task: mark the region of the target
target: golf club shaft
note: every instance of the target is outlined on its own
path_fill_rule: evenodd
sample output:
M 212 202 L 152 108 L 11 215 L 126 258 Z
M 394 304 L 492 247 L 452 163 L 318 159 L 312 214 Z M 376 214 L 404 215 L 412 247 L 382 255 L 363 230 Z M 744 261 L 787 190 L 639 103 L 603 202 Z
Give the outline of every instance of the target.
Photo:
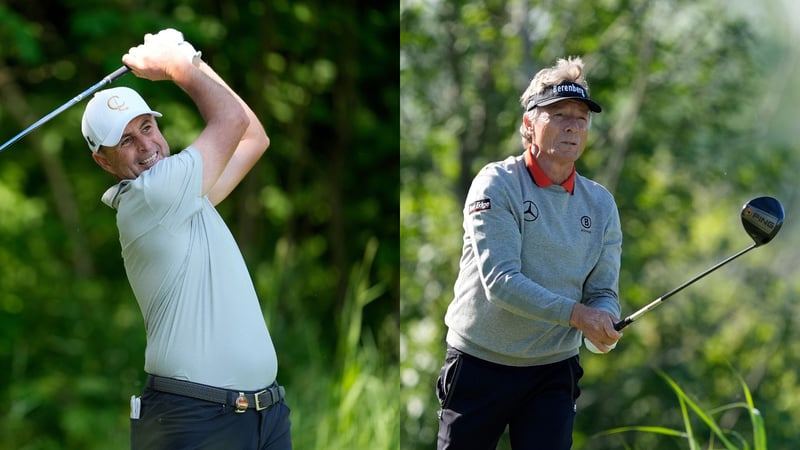
M 715 265 L 663 295 L 624 319 L 614 325 L 614 328 L 619 331 L 626 327 L 646 313 L 660 305 L 663 301 L 675 294 L 719 268 L 758 246 L 755 243 L 731 256 Z
M 18 134 L 5 143 L 0 148 L 1 152 L 40 126 L 52 119 L 52 118 L 78 103 L 104 86 L 113 82 L 131 70 L 127 67 L 123 66 L 110 74 L 94 85 L 84 91 L 68 102 L 40 119 Z

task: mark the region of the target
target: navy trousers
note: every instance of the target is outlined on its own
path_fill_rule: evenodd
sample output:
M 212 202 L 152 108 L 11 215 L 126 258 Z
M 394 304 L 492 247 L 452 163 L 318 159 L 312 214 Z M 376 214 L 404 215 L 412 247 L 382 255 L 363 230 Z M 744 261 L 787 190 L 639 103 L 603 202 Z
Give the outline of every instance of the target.
M 292 448 L 289 416 L 290 410 L 283 400 L 262 411 L 248 409 L 243 413 L 236 413 L 234 407 L 161 392 L 146 388 L 141 398 L 141 414 L 139 419 L 131 419 L 131 450 L 288 450 Z
M 438 450 L 494 450 L 507 427 L 512 448 L 520 450 L 555 450 L 571 448 L 573 427 L 576 411 L 576 400 L 580 394 L 578 383 L 583 373 L 577 356 L 555 363 L 541 366 L 515 367 L 494 364 L 466 354 L 448 345 L 445 361 L 437 381 L 436 391 L 440 402 L 438 442 Z

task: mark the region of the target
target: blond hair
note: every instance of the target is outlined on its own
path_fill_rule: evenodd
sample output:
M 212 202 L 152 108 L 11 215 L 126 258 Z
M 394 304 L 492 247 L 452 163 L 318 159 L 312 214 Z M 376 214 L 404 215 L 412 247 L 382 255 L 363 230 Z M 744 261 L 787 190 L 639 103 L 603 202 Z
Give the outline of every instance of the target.
M 523 108 L 527 110 L 527 106 L 535 94 L 540 94 L 548 87 L 557 85 L 566 82 L 576 83 L 585 89 L 588 96 L 589 90 L 588 84 L 583 74 L 584 70 L 584 63 L 580 57 L 571 57 L 558 59 L 554 66 L 542 69 L 535 75 L 526 89 L 520 97 L 520 102 Z M 532 137 L 531 133 L 523 123 L 520 127 L 520 132 L 524 147 L 531 141 Z M 529 115 L 530 120 L 535 119 L 538 114 L 538 107 L 524 113 Z

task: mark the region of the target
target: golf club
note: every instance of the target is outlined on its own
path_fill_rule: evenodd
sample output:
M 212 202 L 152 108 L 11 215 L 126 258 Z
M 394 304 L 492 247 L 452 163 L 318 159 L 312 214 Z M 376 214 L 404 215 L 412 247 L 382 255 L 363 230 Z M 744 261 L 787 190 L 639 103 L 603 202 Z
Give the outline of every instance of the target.
M 78 103 L 101 88 L 113 82 L 131 70 L 127 67 L 123 66 L 110 74 L 94 85 L 84 91 L 68 102 L 46 115 L 9 140 L 0 147 L 1 152 L 40 126 L 52 119 L 52 118 Z
M 784 210 L 780 202 L 772 197 L 765 196 L 755 198 L 744 204 L 741 213 L 741 219 L 743 227 L 753 241 L 751 245 L 720 262 L 663 295 L 615 324 L 614 328 L 618 331 L 622 330 L 645 314 L 658 306 L 670 297 L 714 271 L 753 249 L 768 243 L 776 236 L 784 221 Z M 594 352 L 599 353 L 595 346 L 585 338 L 585 343 L 588 349 Z

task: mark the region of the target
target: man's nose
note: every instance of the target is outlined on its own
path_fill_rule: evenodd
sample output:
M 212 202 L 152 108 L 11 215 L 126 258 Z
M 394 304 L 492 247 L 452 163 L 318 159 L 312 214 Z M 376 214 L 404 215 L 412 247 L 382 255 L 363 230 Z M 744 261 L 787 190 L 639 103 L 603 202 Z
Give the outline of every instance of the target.
M 149 145 L 149 140 L 141 136 L 135 136 L 134 139 L 134 144 L 137 151 L 142 152 L 147 150 Z
M 566 131 L 573 132 L 584 130 L 586 128 L 582 121 L 577 117 L 566 117 L 564 123 L 564 128 Z

